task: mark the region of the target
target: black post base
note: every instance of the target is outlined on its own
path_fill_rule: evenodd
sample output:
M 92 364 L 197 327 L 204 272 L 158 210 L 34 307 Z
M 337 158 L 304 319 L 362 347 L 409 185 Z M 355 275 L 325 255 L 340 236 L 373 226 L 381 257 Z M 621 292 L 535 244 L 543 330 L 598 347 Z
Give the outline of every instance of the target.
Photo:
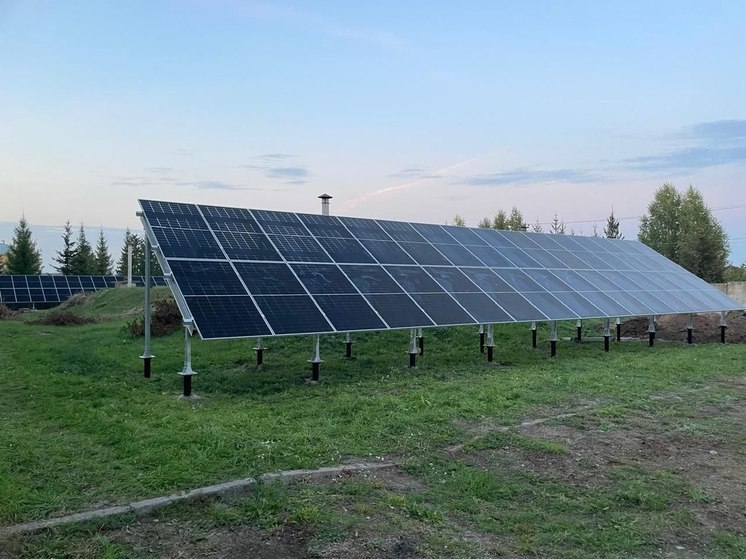
M 557 341 L 555 340 L 551 340 L 550 343 L 550 357 L 555 357 L 556 355 Z
M 576 342 L 579 343 L 582 341 L 582 326 L 578 326 L 577 329 L 577 331 Z
M 485 343 L 485 333 L 480 331 L 479 335 L 479 339 L 480 353 L 484 353 Z
M 349 359 L 353 358 L 352 357 L 352 342 L 345 342 L 346 346 L 346 350 L 345 357 Z
M 492 346 L 487 346 L 487 359 L 488 363 L 492 363 L 494 358 L 494 347 Z
M 604 336 L 604 350 L 605 352 L 609 352 L 610 346 L 610 336 Z
M 720 339 L 722 344 L 725 344 L 726 342 L 726 330 L 727 326 L 720 326 Z
M 151 359 L 153 358 L 148 357 L 144 357 L 143 359 L 144 371 L 144 378 L 150 378 L 151 376 Z
M 621 324 L 616 324 L 616 341 L 621 341 Z
M 183 397 L 191 397 L 192 391 L 191 374 L 187 375 L 183 375 Z
M 263 349 L 256 349 L 256 364 L 258 367 L 263 365 Z
M 411 368 L 415 368 L 416 366 L 416 359 L 417 353 L 410 353 L 409 356 L 409 367 Z
M 649 332 L 649 347 L 653 347 L 654 345 L 655 336 L 655 332 Z
M 537 348 L 537 330 L 532 330 L 532 348 L 535 349 Z
M 320 370 L 320 363 L 318 362 L 312 362 L 312 373 L 311 380 L 313 381 L 317 381 L 319 380 Z
M 690 344 L 690 346 L 693 342 L 693 329 L 689 328 L 687 330 L 687 344 Z
M 418 342 L 419 352 L 420 356 L 424 356 L 424 336 L 420 336 L 422 337 L 418 337 Z

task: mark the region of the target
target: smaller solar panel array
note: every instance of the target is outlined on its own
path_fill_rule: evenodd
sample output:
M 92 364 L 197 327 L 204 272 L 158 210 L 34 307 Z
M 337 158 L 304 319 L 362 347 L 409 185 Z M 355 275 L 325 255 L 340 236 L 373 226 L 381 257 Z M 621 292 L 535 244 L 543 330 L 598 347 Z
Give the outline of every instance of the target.
M 0 303 L 16 305 L 45 304 L 59 304 L 78 292 L 95 292 L 102 289 L 113 288 L 119 283 L 128 281 L 125 276 L 69 275 L 0 275 Z M 161 276 L 155 276 L 150 278 L 152 286 L 166 285 L 166 279 Z M 140 287 L 145 286 L 145 278 L 141 276 L 133 276 L 133 284 Z

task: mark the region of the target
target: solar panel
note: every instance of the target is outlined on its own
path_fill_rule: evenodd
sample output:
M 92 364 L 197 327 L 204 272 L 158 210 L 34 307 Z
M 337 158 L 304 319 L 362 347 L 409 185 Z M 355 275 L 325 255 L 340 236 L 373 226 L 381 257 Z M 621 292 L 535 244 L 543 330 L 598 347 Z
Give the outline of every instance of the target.
M 500 231 L 449 226 L 142 200 L 142 221 L 163 269 L 173 276 L 172 287 L 185 319 L 192 319 L 200 335 L 205 339 L 334 332 L 484 323 L 500 323 L 738 310 L 742 305 L 637 241 Z M 9 288 L 0 283 L 0 296 Z
M 68 299 L 73 295 L 80 292 L 94 292 L 102 289 L 114 287 L 117 282 L 126 282 L 126 277 L 120 276 L 104 276 L 46 275 L 0 275 L 0 303 L 21 307 L 39 304 L 58 304 Z M 152 276 L 151 285 L 166 285 L 166 279 L 162 276 Z M 144 286 L 144 276 L 133 276 L 133 284 L 139 286 Z

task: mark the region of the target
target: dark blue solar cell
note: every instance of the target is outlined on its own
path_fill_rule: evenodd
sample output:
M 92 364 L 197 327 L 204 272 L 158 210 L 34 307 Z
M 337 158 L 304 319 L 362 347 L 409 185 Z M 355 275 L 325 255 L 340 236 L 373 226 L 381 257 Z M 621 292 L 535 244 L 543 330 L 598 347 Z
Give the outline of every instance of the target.
M 68 288 L 57 287 L 57 291 L 59 296 L 60 301 L 63 301 L 69 298 L 74 292 L 73 292 Z
M 562 303 L 555 297 L 548 292 L 540 293 L 528 292 L 523 294 L 525 298 L 544 313 L 551 320 L 556 320 L 577 319 L 579 316 Z
M 554 238 L 560 235 L 554 235 L 539 233 L 526 232 L 525 235 L 526 236 L 540 247 L 549 250 L 559 250 L 564 247 Z
M 498 249 L 488 246 L 472 246 L 468 248 L 477 258 L 487 266 L 502 267 L 514 267 L 513 263 L 511 262 L 498 251 L 503 249 Z
M 253 215 L 266 234 L 281 235 L 289 235 L 308 236 L 309 232 L 305 226 L 296 215 L 290 213 L 260 210 L 252 210 Z
M 383 240 L 390 241 L 391 237 L 381 228 L 375 220 L 360 218 L 340 217 L 340 222 L 348 228 L 355 238 L 361 240 L 365 239 L 370 240 Z
M 593 267 L 569 251 L 565 250 L 558 250 L 556 251 L 549 251 L 551 255 L 558 259 L 570 269 L 593 269 Z
M 453 296 L 464 309 L 479 323 L 498 323 L 513 322 L 513 318 L 502 309 L 486 294 L 482 293 L 456 293 Z
M 107 287 L 106 283 L 105 278 L 104 276 L 94 276 L 92 279 L 95 287 L 98 289 L 103 289 Z
M 472 231 L 490 245 L 496 248 L 515 248 L 516 246 L 508 237 L 493 229 L 472 229 Z
M 92 276 L 80 276 L 81 286 L 82 284 L 83 289 L 87 291 L 91 290 L 95 290 L 95 285 Z
M 28 288 L 16 288 L 15 291 L 16 300 L 19 302 L 31 302 L 31 296 Z
M 543 249 L 527 249 L 525 252 L 533 259 L 539 262 L 543 267 L 553 269 L 566 269 L 569 267 L 548 251 Z
M 531 269 L 524 272 L 545 289 L 550 292 L 567 291 L 572 291 L 571 287 L 562 281 L 549 270 L 535 270 Z
M 221 207 L 200 205 L 199 207 L 211 229 L 217 231 L 260 234 L 261 230 L 249 210 L 240 208 Z
M 292 264 L 291 266 L 300 280 L 311 295 L 322 294 L 348 294 L 357 293 L 355 287 L 339 269 L 335 264 Z
M 413 293 L 442 293 L 443 289 L 419 266 L 387 266 L 386 269 L 391 275 L 402 287 L 406 292 Z
M 402 293 L 400 294 L 379 294 L 367 295 L 366 297 L 370 303 L 389 326 L 389 328 L 418 327 L 433 325 L 432 321 L 425 315 L 408 295 Z
M 269 235 L 271 240 L 285 259 L 289 262 L 331 262 L 330 258 L 319 244 L 313 237 Z
M 15 276 L 11 276 L 11 277 L 13 281 L 13 287 L 17 289 L 22 288 L 27 288 L 28 286 L 27 282 L 26 277 L 25 275 L 13 275 Z
M 452 226 L 442 226 L 448 233 L 462 244 L 466 246 L 488 246 L 487 242 L 479 236 L 471 229 L 466 227 Z
M 192 314 L 197 328 L 202 338 L 206 339 L 266 336 L 271 334 L 256 306 L 248 295 L 243 296 L 192 296 L 184 297 Z
M 572 270 L 552 270 L 551 272 L 566 284 L 576 291 L 596 291 L 601 289 L 580 275 L 579 273 Z
M 415 264 L 414 260 L 394 241 L 374 240 L 361 240 L 360 242 L 377 261 L 382 264 Z
M 628 290 L 657 290 L 663 287 L 652 281 L 647 275 L 633 272 L 614 272 L 609 275 L 610 279 L 624 288 Z
M 400 293 L 403 291 L 390 276 L 386 272 L 382 267 L 375 265 L 341 265 L 342 270 L 362 293 L 366 294 L 371 293 Z
M 246 295 L 247 293 L 236 273 L 229 263 L 212 261 L 169 261 L 170 265 L 180 289 L 184 295 Z
M 398 222 L 377 220 L 377 222 L 385 232 L 386 231 L 395 241 L 419 242 L 420 243 L 427 240 L 415 230 L 411 224 L 403 222 Z
M 527 268 L 544 268 L 541 264 L 529 256 L 523 249 L 517 248 L 497 248 L 496 250 L 503 256 L 509 259 L 513 266 L 510 267 Z
M 602 253 L 602 257 L 607 264 L 614 270 L 630 270 L 634 269 L 631 263 L 624 258 L 616 254 L 610 252 L 608 253 Z
M 282 295 L 305 294 L 306 292 L 288 265 L 284 263 L 246 263 L 236 262 L 235 267 L 244 283 L 252 295 Z
M 442 286 L 444 290 L 450 293 L 463 292 L 480 292 L 480 288 L 459 270 L 452 267 L 448 268 L 426 267 L 426 271 Z
M 207 224 L 199 213 L 196 205 L 167 202 L 156 202 L 141 200 L 140 203 L 145 212 L 150 225 L 156 227 L 162 227 L 180 229 L 207 229 Z
M 337 331 L 351 331 L 385 329 L 386 327 L 367 302 L 358 294 L 352 295 L 319 295 L 314 297 L 326 316 L 330 320 Z
M 83 291 L 83 288 L 81 284 L 80 277 L 78 276 L 68 276 L 67 279 L 68 285 L 71 291 L 75 292 L 78 291 Z
M 529 291 L 544 291 L 544 289 L 524 272 L 517 269 L 493 269 L 493 272 L 506 282 L 517 291 L 522 293 Z
M 353 239 L 333 238 L 317 237 L 318 241 L 328 253 L 332 260 L 339 263 L 375 263 L 375 261 L 357 240 Z
M 300 219 L 306 226 L 313 236 L 320 237 L 345 238 L 353 238 L 353 236 L 336 216 L 309 214 L 297 214 Z
M 519 247 L 525 249 L 539 249 L 540 247 L 537 243 L 532 240 L 527 233 L 521 232 L 505 231 L 500 233 L 504 235 L 504 236 L 514 244 Z
M 449 260 L 453 264 L 456 266 L 481 266 L 484 264 L 462 245 L 448 244 L 434 244 L 435 248 Z M 491 247 L 474 247 L 488 249 Z
M 44 288 L 43 290 L 44 298 L 46 302 L 60 302 L 60 298 L 58 293 L 56 289 L 52 288 Z
M 0 288 L 0 300 L 5 303 L 13 303 L 17 302 L 14 289 L 12 288 Z
M 547 317 L 539 310 L 530 303 L 521 295 L 517 293 L 489 293 L 488 295 L 517 321 L 529 321 L 546 320 Z
M 426 240 L 433 244 L 453 244 L 457 241 L 441 226 L 432 224 L 423 224 L 413 223 L 412 225 L 416 231 L 422 235 Z
M 672 311 L 677 313 L 690 312 L 694 310 L 690 304 L 685 299 L 685 293 L 682 298 L 678 295 L 671 292 L 658 290 L 660 291 L 650 291 L 648 292 L 668 306 Z
M 604 260 L 598 256 L 590 252 L 586 251 L 579 251 L 574 254 L 583 261 L 587 263 L 591 268 L 597 270 L 608 271 L 612 270 L 611 265 Z
M 414 300 L 437 325 L 473 324 L 477 321 L 461 308 L 451 296 L 445 293 L 416 293 L 411 295 Z
M 594 290 L 609 291 L 619 291 L 623 289 L 614 281 L 612 281 L 613 273 L 609 272 L 589 271 L 582 270 L 577 272 L 581 277 L 594 286 Z
M 209 259 L 212 258 L 224 258 L 223 252 L 210 231 L 202 230 L 176 229 L 157 227 L 153 227 L 152 229 L 160 247 L 166 257 L 199 258 Z
M 112 288 L 115 287 L 117 282 L 122 280 L 117 276 L 106 276 L 105 278 L 106 284 L 108 288 Z
M 449 261 L 429 243 L 401 242 L 400 245 L 419 265 L 450 265 Z
M 563 292 L 556 295 L 557 298 L 580 317 L 597 318 L 601 318 L 609 316 L 609 313 L 601 310 L 577 292 Z
M 33 276 L 30 275 L 26 276 L 26 281 L 29 288 L 41 288 L 41 281 L 40 276 Z
M 45 302 L 45 299 L 42 288 L 33 288 L 29 290 L 30 302 Z
M 289 295 L 287 296 L 258 296 L 254 299 L 265 317 L 276 334 L 294 334 L 332 332 L 334 330 L 308 295 Z
M 489 292 L 513 292 L 514 290 L 506 282 L 496 275 L 493 271 L 488 268 L 465 268 L 460 270 L 471 279 L 482 291 Z
M 242 233 L 217 231 L 215 235 L 225 251 L 228 258 L 239 260 L 280 261 L 283 259 L 272 245 L 267 236 L 263 234 Z
M 663 301 L 658 295 L 661 292 L 653 291 L 635 291 L 630 292 L 643 303 L 653 309 L 655 314 L 667 314 L 681 312 L 677 310 L 679 302 L 672 304 Z
M 13 281 L 12 276 L 6 275 L 0 275 L 0 288 L 13 288 Z

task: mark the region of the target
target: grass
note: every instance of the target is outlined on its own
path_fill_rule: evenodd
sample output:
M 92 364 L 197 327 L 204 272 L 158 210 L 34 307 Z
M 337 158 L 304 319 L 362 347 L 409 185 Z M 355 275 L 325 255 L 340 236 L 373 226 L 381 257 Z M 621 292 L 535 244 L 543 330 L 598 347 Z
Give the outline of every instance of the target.
M 465 460 L 447 456 L 443 447 L 472 440 L 471 426 L 487 421 L 514 426 L 525 418 L 545 416 L 549 410 L 572 411 L 593 402 L 593 417 L 609 430 L 628 423 L 637 412 L 662 418 L 661 430 L 688 437 L 743 436 L 730 424 L 693 417 L 691 411 L 704 405 L 731 406 L 742 394 L 727 385 L 712 385 L 716 379 L 744 377 L 745 346 L 657 344 L 651 351 L 644 342 L 615 344 L 607 355 L 599 343 L 559 342 L 558 359 L 548 359 L 548 347 L 531 352 L 527 325 L 496 327 L 496 366 L 488 366 L 479 351 L 476 328 L 426 329 L 425 354 L 414 370 L 407 368 L 408 331 L 355 334 L 355 360 L 343 360 L 343 335 L 323 336 L 321 382 L 307 385 L 311 337 L 270 339 L 262 371 L 256 371 L 251 341 L 193 342 L 194 391 L 201 399 L 180 401 L 183 334 L 153 340 L 154 377 L 141 378 L 142 340 L 128 338 L 122 327 L 140 311 L 142 289 L 108 290 L 69 310 L 101 321 L 82 326 L 46 326 L 38 322 L 45 311 L 30 314 L 24 321 L 0 321 L 0 525 L 7 525 L 278 470 L 321 467 L 353 458 L 397 460 L 424 488 L 399 494 L 368 479 L 330 485 L 302 485 L 290 489 L 266 487 L 240 502 L 178 507 L 160 514 L 193 522 L 202 530 L 249 524 L 270 530 L 289 523 L 314 527 L 308 549 L 317 551 L 363 527 L 367 517 L 377 517 L 382 547 L 389 545 L 386 534 L 415 533 L 417 551 L 431 557 L 480 557 L 503 553 L 589 557 L 652 554 L 661 544 L 661 534 L 683 532 L 695 521 L 690 510 L 706 499 L 678 474 L 623 466 L 612 471 L 607 485 L 591 490 L 494 462 L 472 463 L 469 457 L 510 446 L 527 456 L 562 455 L 563 445 L 510 432 L 493 432 L 464 446 Z M 137 557 L 137 548 L 108 539 L 98 525 L 61 529 L 25 540 L 17 551 L 28 556 Z M 746 545 L 742 534 L 722 529 L 707 545 L 712 556 L 738 556 Z M 676 403 L 653 396 L 672 393 L 687 395 Z M 559 334 L 574 337 L 574 324 L 567 323 Z M 484 535 L 477 540 L 462 537 L 464 530 Z M 546 340 L 549 332 L 542 325 L 539 339 Z

